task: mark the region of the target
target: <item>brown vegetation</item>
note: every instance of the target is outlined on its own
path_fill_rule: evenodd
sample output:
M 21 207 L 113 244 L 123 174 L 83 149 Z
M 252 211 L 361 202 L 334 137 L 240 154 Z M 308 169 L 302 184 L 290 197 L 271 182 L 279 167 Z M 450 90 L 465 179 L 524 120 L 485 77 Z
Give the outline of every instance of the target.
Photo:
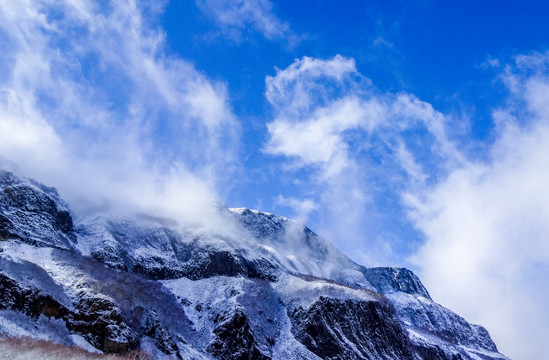
M 19 338 L 14 338 L 0 337 L 0 360 L 57 360 L 61 359 L 74 360 L 96 359 L 107 360 L 148 360 L 152 357 L 141 351 L 135 351 L 122 355 L 107 355 L 90 353 L 82 349 L 54 343 L 50 341 L 36 340 L 27 337 Z

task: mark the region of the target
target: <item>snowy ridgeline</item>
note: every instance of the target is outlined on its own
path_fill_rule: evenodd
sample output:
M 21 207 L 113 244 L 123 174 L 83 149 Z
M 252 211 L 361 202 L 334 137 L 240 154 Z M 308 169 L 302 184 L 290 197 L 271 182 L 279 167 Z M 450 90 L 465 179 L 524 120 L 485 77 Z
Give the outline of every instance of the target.
M 485 328 L 468 323 L 458 315 L 432 301 L 427 291 L 413 273 L 403 268 L 366 268 L 355 263 L 303 225 L 279 216 L 248 209 L 218 209 L 219 222 L 227 225 L 224 230 L 205 228 L 199 224 L 182 224 L 148 215 L 101 214 L 77 220 L 53 189 L 0 170 L 0 333 L 7 337 L 0 345 L 13 350 L 20 346 L 14 341 L 44 340 L 33 351 L 46 344 L 78 348 L 74 358 L 103 356 L 94 353 L 128 354 L 129 358 L 220 359 L 503 359 Z

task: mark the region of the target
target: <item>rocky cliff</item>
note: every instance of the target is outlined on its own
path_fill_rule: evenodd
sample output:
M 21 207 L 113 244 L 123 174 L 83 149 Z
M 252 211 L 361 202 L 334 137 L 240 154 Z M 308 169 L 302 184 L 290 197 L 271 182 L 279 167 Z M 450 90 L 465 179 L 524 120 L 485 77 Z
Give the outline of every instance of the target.
M 249 209 L 219 209 L 219 216 L 231 226 L 231 231 L 219 231 L 140 214 L 99 214 L 84 218 L 75 217 L 54 189 L 0 170 L 0 334 L 10 338 L 26 337 L 81 348 L 87 351 L 120 354 L 138 350 L 152 358 L 195 359 L 401 359 L 504 359 L 483 327 L 470 324 L 460 316 L 434 302 L 420 281 L 411 271 L 401 268 L 365 268 L 348 259 L 329 243 L 304 226 L 282 217 Z

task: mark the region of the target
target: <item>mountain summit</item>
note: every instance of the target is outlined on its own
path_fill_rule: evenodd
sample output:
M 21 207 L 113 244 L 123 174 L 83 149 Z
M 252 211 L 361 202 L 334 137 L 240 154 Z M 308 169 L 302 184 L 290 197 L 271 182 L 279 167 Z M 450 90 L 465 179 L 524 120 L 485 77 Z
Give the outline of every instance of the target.
M 181 224 L 149 214 L 98 214 L 83 218 L 75 217 L 54 189 L 0 170 L 0 333 L 6 338 L 23 338 L 47 341 L 92 352 L 123 354 L 137 350 L 141 356 L 156 359 L 418 359 L 504 359 L 483 327 L 470 324 L 460 316 L 434 302 L 416 275 L 404 268 L 367 268 L 357 264 L 342 254 L 331 244 L 303 225 L 280 216 L 244 208 L 218 209 L 226 230 L 206 228 L 198 224 Z

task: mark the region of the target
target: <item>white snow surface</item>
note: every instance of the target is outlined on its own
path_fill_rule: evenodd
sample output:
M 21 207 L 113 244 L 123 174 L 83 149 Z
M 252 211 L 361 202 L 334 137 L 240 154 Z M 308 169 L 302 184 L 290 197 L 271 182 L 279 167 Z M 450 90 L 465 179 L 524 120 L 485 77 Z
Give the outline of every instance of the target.
M 288 272 L 332 279 L 344 283 L 374 290 L 374 288 L 362 274 L 358 265 L 345 256 L 326 240 L 319 237 L 303 225 L 284 217 L 245 208 L 222 210 L 221 216 L 228 216 L 237 226 L 224 233 L 194 226 L 184 226 L 171 221 L 134 214 L 123 217 L 110 217 L 98 216 L 82 219 L 78 235 L 77 247 L 83 255 L 90 256 L 99 249 L 109 248 L 113 263 L 122 263 L 125 256 L 140 262 L 153 258 L 158 262 L 178 266 L 177 250 L 173 244 L 197 247 L 207 250 L 226 251 L 236 254 L 241 254 L 248 260 L 265 259 Z
M 76 220 L 74 235 L 53 233 L 57 226 L 51 218 L 36 216 L 32 206 L 18 215 L 19 226 L 30 234 L 29 243 L 22 239 L 3 239 L 0 243 L 0 274 L 13 280 L 21 287 L 49 296 L 70 311 L 75 311 L 75 304 L 84 297 L 92 297 L 113 304 L 122 317 L 135 324 L 147 317 L 156 321 L 155 332 L 141 337 L 140 347 L 157 358 L 177 358 L 163 352 L 158 345 L 160 340 L 177 345 L 179 357 L 185 359 L 213 359 L 208 349 L 216 339 L 215 328 L 238 312 L 244 313 L 259 351 L 273 359 L 321 359 L 294 338 L 288 309 L 308 309 L 322 297 L 344 300 L 391 303 L 411 342 L 426 347 L 439 347 L 448 355 L 464 354 L 472 359 L 508 359 L 497 352 L 483 327 L 470 324 L 458 315 L 427 298 L 408 288 L 420 281 L 395 268 L 377 269 L 370 273 L 339 252 L 330 242 L 318 236 L 301 223 L 273 214 L 245 208 L 218 209 L 223 224 L 231 224 L 225 228 L 205 228 L 199 224 L 182 223 L 142 214 L 97 214 Z M 63 320 L 41 315 L 35 318 L 14 310 L 0 309 L 0 335 L 48 340 L 70 346 L 77 346 L 89 352 L 100 352 L 81 334 L 70 332 Z M 38 193 L 40 199 L 51 199 L 59 211 L 70 211 L 54 190 L 29 181 L 13 182 L 25 193 Z M 226 263 L 202 273 L 220 253 Z M 0 215 L 11 216 L 17 212 L 16 207 L 1 205 Z M 117 341 L 123 342 L 129 330 L 121 327 Z M 27 215 L 44 223 L 28 225 L 24 221 Z M 246 266 L 252 266 L 259 274 L 246 273 Z M 46 237 L 36 232 L 43 225 Z M 37 239 L 42 247 L 30 244 Z M 366 277 L 382 273 L 379 278 Z M 348 342 L 346 346 L 353 348 L 355 344 Z
M 82 349 L 88 351 L 86 352 L 93 353 L 101 354 L 104 353 L 94 347 L 87 341 L 81 336 L 77 334 L 71 334 L 70 336 L 72 340 L 74 345 L 81 348 Z

